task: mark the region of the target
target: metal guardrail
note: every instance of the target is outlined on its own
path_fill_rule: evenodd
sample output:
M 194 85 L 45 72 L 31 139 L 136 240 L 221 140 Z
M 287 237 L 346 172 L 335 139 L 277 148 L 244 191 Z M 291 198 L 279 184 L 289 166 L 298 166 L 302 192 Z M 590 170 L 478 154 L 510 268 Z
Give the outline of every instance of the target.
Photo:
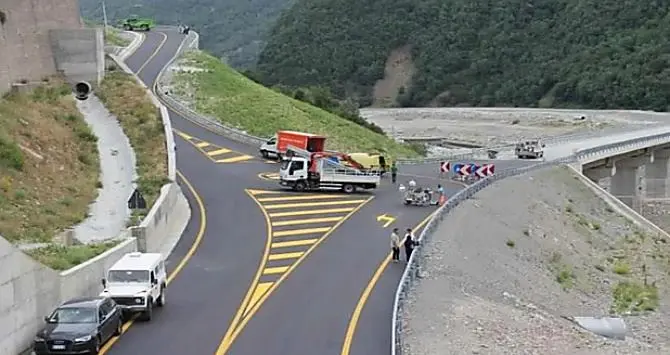
M 574 154 L 553 161 L 543 162 L 527 167 L 508 169 L 479 181 L 462 190 L 450 198 L 444 206 L 440 207 L 435 215 L 428 223 L 418 238 L 420 243 L 412 254 L 404 271 L 395 294 L 392 318 L 391 331 L 392 346 L 391 355 L 402 355 L 403 351 L 401 314 L 410 288 L 415 280 L 420 277 L 420 269 L 419 260 L 423 257 L 424 247 L 430 239 L 442 220 L 456 207 L 462 202 L 469 199 L 479 191 L 499 180 L 547 167 L 570 163 L 575 163 L 585 160 L 592 160 L 598 157 L 606 157 L 618 152 L 624 152 L 649 146 L 670 143 L 670 133 L 665 133 L 631 139 L 624 141 L 578 151 Z

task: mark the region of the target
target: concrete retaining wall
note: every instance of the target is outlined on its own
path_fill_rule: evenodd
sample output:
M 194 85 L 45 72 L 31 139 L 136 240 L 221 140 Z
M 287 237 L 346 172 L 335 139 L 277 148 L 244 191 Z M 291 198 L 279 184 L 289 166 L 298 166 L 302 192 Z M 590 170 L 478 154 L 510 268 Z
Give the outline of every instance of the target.
M 100 84 L 104 74 L 104 34 L 102 28 L 87 28 L 85 29 L 64 29 L 50 30 L 49 34 L 56 70 L 64 74 L 69 82 L 74 83 L 80 81 L 87 81 L 95 85 Z
M 30 346 L 35 334 L 43 324 L 43 317 L 51 312 L 57 305 L 72 297 L 97 295 L 101 289 L 101 279 L 108 268 L 126 253 L 138 250 L 138 245 L 143 246 L 142 250 L 153 252 L 160 252 L 167 256 L 177 243 L 190 218 L 190 207 L 178 184 L 173 182 L 162 187 L 161 194 L 145 219 L 139 226 L 122 232 L 119 238 L 124 240 L 114 248 L 72 269 L 59 273 L 35 261 L 0 237 L 0 354 L 5 355 L 19 354 Z M 176 160 L 174 152 L 174 144 L 169 117 L 166 111 L 150 91 L 149 93 L 163 115 L 164 124 L 169 132 L 168 138 L 169 170 L 173 181 L 176 173 Z M 130 236 L 135 234 L 142 235 L 142 241 Z
M 4 238 L 0 238 L 0 354 L 7 355 L 16 354 L 27 347 L 38 329 L 43 322 L 43 318 L 55 306 L 60 303 L 60 281 L 58 273 L 35 261 L 19 250 L 15 248 Z
M 11 88 L 11 84 L 20 81 L 38 81 L 44 77 L 56 74 L 57 70 L 49 35 L 49 30 L 60 29 L 79 29 L 83 27 L 80 17 L 78 0 L 1 0 L 0 5 L 0 10 L 4 15 L 4 23 L 0 23 L 0 94 L 5 92 Z

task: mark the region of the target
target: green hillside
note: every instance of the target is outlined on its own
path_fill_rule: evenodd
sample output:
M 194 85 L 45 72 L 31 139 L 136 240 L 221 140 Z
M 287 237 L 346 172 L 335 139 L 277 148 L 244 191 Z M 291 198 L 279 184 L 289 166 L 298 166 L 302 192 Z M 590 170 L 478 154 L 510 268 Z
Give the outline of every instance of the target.
M 413 157 L 419 154 L 409 146 L 397 143 L 388 137 L 304 102 L 289 97 L 254 82 L 222 63 L 214 57 L 199 51 L 186 52 L 179 65 L 202 69 L 193 73 L 177 73 L 173 79 L 172 94 L 181 97 L 190 97 L 197 111 L 217 118 L 227 125 L 239 128 L 259 137 L 269 137 L 279 130 L 296 130 L 326 135 L 328 139 L 327 148 L 349 152 L 364 152 L 381 151 L 393 156 Z
M 364 106 L 373 102 L 373 87 L 384 75 L 385 62 L 393 50 L 406 50 L 409 61 L 400 52 L 395 75 L 386 91 L 393 90 L 394 104 L 403 106 L 432 105 L 561 107 L 651 109 L 665 112 L 670 104 L 670 41 L 670 19 L 668 2 L 652 0 L 627 1 L 613 0 L 381 0 L 370 2 L 347 0 L 296 0 L 295 5 L 278 20 L 259 59 L 257 75 L 268 85 L 282 84 L 293 86 L 324 85 L 340 96 L 356 96 Z M 405 85 L 393 86 L 404 75 L 410 78 Z
M 115 24 L 118 20 L 133 15 L 152 17 L 160 24 L 172 24 L 176 25 L 180 22 L 188 24 L 201 34 L 201 47 L 226 60 L 235 67 L 248 67 L 253 65 L 264 43 L 264 36 L 276 19 L 281 11 L 292 4 L 293 0 L 248 0 L 244 1 L 224 0 L 165 0 L 161 1 L 149 0 L 106 0 L 107 15 L 111 23 Z M 100 0 L 79 0 L 83 18 L 92 19 L 102 23 L 102 9 Z

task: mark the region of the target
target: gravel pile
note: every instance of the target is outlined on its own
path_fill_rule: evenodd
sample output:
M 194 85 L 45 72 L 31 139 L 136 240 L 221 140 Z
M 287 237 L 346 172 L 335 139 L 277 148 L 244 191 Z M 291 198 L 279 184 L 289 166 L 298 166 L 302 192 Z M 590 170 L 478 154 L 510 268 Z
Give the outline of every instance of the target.
M 474 200 L 466 201 L 447 217 L 427 247 L 422 279 L 415 285 L 404 313 L 404 335 L 406 355 L 477 354 L 670 354 L 670 312 L 667 276 L 670 272 L 670 246 L 665 238 L 641 230 L 614 212 L 565 167 L 547 169 L 504 180 L 480 192 Z M 624 341 L 608 340 L 581 329 L 564 317 L 609 315 L 614 310 L 625 317 L 630 333 Z M 636 301 L 630 303 L 616 291 L 629 290 Z M 653 300 L 653 283 L 658 291 L 658 303 Z M 652 297 L 645 297 L 645 279 Z M 655 312 L 644 311 L 648 304 Z

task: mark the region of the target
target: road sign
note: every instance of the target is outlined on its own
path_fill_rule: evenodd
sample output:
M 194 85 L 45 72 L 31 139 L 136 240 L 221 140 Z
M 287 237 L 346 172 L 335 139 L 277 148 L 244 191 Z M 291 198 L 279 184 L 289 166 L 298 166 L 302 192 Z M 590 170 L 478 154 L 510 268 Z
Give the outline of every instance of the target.
M 494 172 L 494 165 L 492 164 L 485 164 L 475 169 L 475 173 L 478 177 L 483 178 L 488 176 L 492 176 Z
M 442 173 L 446 173 L 450 171 L 450 162 L 446 161 L 444 161 L 440 163 L 440 172 Z
M 463 166 L 465 164 L 457 163 L 453 165 L 452 166 L 453 172 L 458 174 L 460 170 Z
M 462 164 L 458 170 L 458 174 L 465 176 L 469 176 L 472 172 L 472 169 L 473 165 L 471 164 Z
M 387 215 L 388 214 L 385 214 L 377 216 L 377 221 L 380 222 L 384 222 L 383 227 L 384 228 L 386 228 L 393 223 L 396 219 L 395 217 Z
M 128 201 L 128 208 L 131 209 L 146 209 L 147 207 L 146 200 L 138 189 L 135 189 L 130 197 Z

